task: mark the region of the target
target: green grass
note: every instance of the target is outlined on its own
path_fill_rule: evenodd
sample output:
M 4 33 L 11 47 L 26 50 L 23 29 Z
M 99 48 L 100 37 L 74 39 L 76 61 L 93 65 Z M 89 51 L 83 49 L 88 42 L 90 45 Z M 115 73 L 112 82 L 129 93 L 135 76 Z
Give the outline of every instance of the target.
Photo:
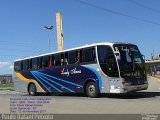
M 14 90 L 14 83 L 9 83 L 7 84 L 0 84 L 0 90 Z

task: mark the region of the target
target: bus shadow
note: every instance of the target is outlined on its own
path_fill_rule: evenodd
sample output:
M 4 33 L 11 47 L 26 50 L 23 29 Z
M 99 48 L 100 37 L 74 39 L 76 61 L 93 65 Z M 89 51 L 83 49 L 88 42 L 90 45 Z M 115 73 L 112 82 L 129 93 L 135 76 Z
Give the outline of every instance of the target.
M 110 94 L 106 93 L 100 94 L 99 98 L 108 98 L 123 99 L 135 99 L 148 98 L 152 98 L 160 96 L 160 92 L 150 92 L 142 91 L 140 92 L 134 92 L 123 94 Z M 86 96 L 85 94 L 77 93 L 66 93 L 60 94 L 56 93 L 54 94 L 38 93 L 37 96 L 55 96 L 70 97 L 86 97 Z
M 58 93 L 39 93 L 35 96 L 56 96 L 69 97 L 86 97 L 86 95 L 85 94 L 77 93 L 60 93 L 62 94 Z
M 150 92 L 143 91 L 139 92 L 134 92 L 123 94 L 102 94 L 101 93 L 100 98 L 111 98 L 126 99 L 136 99 L 147 98 L 151 98 L 160 96 L 160 92 Z

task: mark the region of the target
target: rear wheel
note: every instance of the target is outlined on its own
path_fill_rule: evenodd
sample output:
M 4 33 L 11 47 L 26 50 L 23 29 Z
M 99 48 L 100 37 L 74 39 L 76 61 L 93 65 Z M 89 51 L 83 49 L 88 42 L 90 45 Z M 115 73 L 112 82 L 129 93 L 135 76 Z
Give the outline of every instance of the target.
M 29 95 L 34 96 L 38 93 L 37 92 L 35 84 L 31 83 L 30 85 L 29 83 L 28 90 Z
M 86 93 L 88 97 L 94 98 L 98 97 L 99 93 L 99 90 L 97 86 L 94 82 L 89 82 L 86 86 Z

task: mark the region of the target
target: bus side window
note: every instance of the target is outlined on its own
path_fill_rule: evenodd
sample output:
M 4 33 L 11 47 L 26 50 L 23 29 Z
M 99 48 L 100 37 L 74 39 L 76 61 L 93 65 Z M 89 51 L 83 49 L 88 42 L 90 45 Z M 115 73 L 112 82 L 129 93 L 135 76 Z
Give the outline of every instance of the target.
M 49 60 L 48 67 L 51 68 L 53 64 L 52 61 L 52 56 L 49 56 Z
M 103 72 L 110 77 L 117 77 L 119 76 L 118 69 L 114 53 L 111 47 L 107 46 L 99 46 L 97 47 L 98 51 L 98 57 L 100 66 Z
M 55 54 L 57 55 L 54 55 L 55 62 L 55 66 L 60 66 L 61 64 L 61 55 L 59 54 Z
M 21 72 L 23 69 L 23 61 L 21 61 Z
M 92 55 L 92 61 L 94 62 L 98 61 L 96 59 L 96 53 L 95 48 L 92 48 L 92 52 L 91 57 Z
M 24 71 L 28 70 L 29 66 L 29 60 L 23 60 L 22 63 L 23 68 L 22 66 L 23 70 Z
M 38 59 L 37 63 L 38 62 L 37 68 L 40 69 L 42 68 L 42 57 L 36 58 Z
M 14 63 L 14 70 L 17 72 L 21 71 L 21 61 L 18 61 Z
M 64 64 L 67 65 L 68 65 L 68 53 L 66 51 L 64 59 Z
M 96 62 L 95 48 L 87 48 L 83 50 L 83 62 L 87 63 L 88 62 Z
M 43 56 L 42 59 L 42 68 L 45 68 L 49 66 L 49 56 Z
M 55 60 L 54 55 L 51 56 L 52 62 L 52 66 L 55 66 Z
M 27 69 L 31 70 L 32 68 L 32 59 L 29 59 L 29 68 Z
M 70 51 L 68 54 L 68 64 L 75 64 L 76 62 L 76 52 L 74 51 Z
M 61 53 L 61 66 L 65 65 L 64 64 L 64 55 L 65 54 Z
M 32 69 L 37 69 L 38 65 L 38 61 L 36 60 L 39 58 L 32 58 Z
M 78 50 L 77 52 L 76 50 L 76 63 L 79 64 L 77 63 L 82 63 L 82 50 Z

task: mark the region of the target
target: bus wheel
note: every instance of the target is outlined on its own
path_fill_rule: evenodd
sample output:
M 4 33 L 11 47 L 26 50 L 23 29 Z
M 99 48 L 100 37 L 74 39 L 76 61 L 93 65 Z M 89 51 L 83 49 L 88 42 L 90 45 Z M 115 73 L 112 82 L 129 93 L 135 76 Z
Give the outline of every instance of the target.
M 34 96 L 35 96 L 37 92 L 35 84 L 31 83 L 30 85 L 29 83 L 28 90 L 29 95 Z
M 94 82 L 89 82 L 86 86 L 86 93 L 88 97 L 94 98 L 98 97 L 99 93 L 99 90 L 97 86 Z

